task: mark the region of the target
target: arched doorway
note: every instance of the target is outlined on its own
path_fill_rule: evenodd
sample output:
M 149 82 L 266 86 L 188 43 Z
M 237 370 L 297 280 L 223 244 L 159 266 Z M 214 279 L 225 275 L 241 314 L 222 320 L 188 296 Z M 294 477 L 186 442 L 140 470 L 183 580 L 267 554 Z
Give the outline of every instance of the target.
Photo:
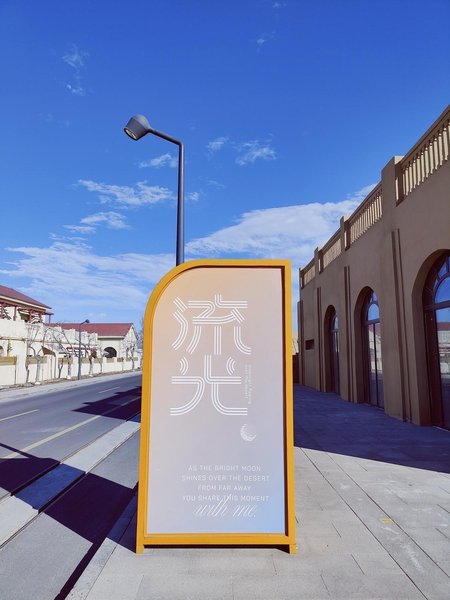
M 433 424 L 445 427 L 450 429 L 450 251 L 438 258 L 431 269 L 424 286 L 423 295 L 423 301 L 426 337 L 429 387 L 431 417 Z
M 381 351 L 381 330 L 380 315 L 378 299 L 374 291 L 370 290 L 366 297 L 362 313 L 363 319 L 363 338 L 365 346 L 365 357 L 366 362 L 365 373 L 365 392 L 366 402 L 375 406 L 384 408 L 383 385 L 382 352 Z
M 112 347 L 107 347 L 103 352 L 106 357 L 111 358 L 117 357 L 117 351 Z
M 339 359 L 339 326 L 338 317 L 335 309 L 333 306 L 329 306 L 326 312 L 324 324 L 325 356 L 326 366 L 326 391 L 333 392 L 340 395 Z

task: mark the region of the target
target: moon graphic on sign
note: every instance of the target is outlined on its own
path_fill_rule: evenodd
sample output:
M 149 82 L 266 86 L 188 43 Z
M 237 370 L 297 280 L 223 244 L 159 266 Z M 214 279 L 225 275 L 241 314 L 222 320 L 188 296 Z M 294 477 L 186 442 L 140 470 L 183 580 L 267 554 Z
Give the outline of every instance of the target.
M 256 427 L 253 425 L 249 424 L 244 424 L 241 428 L 240 430 L 240 434 L 243 440 L 248 442 L 252 442 L 256 437 Z

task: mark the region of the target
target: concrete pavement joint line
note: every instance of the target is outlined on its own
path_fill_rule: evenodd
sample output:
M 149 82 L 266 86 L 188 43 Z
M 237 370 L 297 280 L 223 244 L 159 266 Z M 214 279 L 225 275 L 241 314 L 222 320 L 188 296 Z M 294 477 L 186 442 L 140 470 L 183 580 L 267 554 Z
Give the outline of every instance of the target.
M 19 456 L 24 453 L 36 448 L 65 434 L 75 430 L 95 420 L 108 415 L 110 413 L 135 401 L 138 397 L 137 397 L 119 406 L 116 406 L 113 408 L 100 415 L 97 415 L 59 432 L 45 438 L 28 446 L 1 458 L 3 460 L 14 458 Z
M 326 584 L 325 580 L 322 573 L 321 572 L 320 577 L 327 593 L 329 598 L 331 597 L 330 594 L 330 592 L 327 585 Z
M 133 436 L 140 428 L 139 424 L 127 421 L 95 440 L 91 444 L 72 456 L 71 465 L 68 461 L 59 465 L 54 469 L 42 476 L 20 492 L 25 497 L 32 496 L 35 502 L 34 507 L 27 501 L 15 496 L 10 496 L 0 504 L 0 547 L 6 543 L 40 514 L 46 508 L 105 459 L 120 446 Z
M 121 387 L 119 386 L 114 386 L 116 387 L 109 388 L 105 390 L 98 391 L 97 394 L 105 393 L 109 391 L 116 390 L 114 389 L 118 389 Z
M 39 411 L 39 409 L 36 409 L 32 410 L 21 413 L 7 417 L 2 418 L 1 417 L 0 422 L 4 421 L 18 417 L 32 413 Z
M 385 547 L 382 542 L 366 524 L 355 511 L 340 493 L 339 491 L 320 470 L 311 459 L 306 452 L 303 452 L 315 468 L 341 499 L 350 509 L 361 523 L 376 540 L 392 559 L 421 595 L 427 600 L 427 596 L 422 591 L 413 580 L 410 575 L 406 572 L 400 563 L 396 559 Z M 371 502 L 376 505 L 383 514 L 386 514 L 386 512 L 360 488 L 354 481 L 355 484 Z M 405 534 L 412 542 L 420 550 L 437 566 L 435 562 L 406 534 Z M 327 452 L 323 450 L 320 451 L 329 456 Z M 440 570 L 448 577 L 446 573 L 439 567 Z M 341 467 L 334 461 L 338 466 L 345 473 Z M 346 475 L 350 478 L 350 476 Z
M 334 464 L 338 466 L 339 468 L 361 491 L 364 494 L 380 509 L 380 511 L 387 515 L 390 522 L 400 529 L 401 532 L 421 551 L 441 570 L 444 575 L 448 578 L 447 574 L 424 549 L 420 547 L 417 543 L 399 524 L 396 520 L 391 517 L 374 499 L 370 497 L 364 489 L 354 480 L 352 476 L 343 469 L 338 462 L 336 462 L 332 456 L 328 453 L 326 453 L 328 457 L 332 460 Z M 412 560 L 413 564 L 416 559 L 414 557 L 410 556 L 411 562 Z M 368 528 L 367 529 L 376 537 Z M 412 467 L 408 467 L 409 471 Z M 416 565 L 416 568 L 420 569 Z M 332 485 L 330 481 L 330 485 Z M 380 543 L 382 542 L 378 540 Z
M 361 566 L 356 559 L 353 554 L 350 554 L 350 555 L 360 570 L 365 576 L 366 574 L 362 568 Z

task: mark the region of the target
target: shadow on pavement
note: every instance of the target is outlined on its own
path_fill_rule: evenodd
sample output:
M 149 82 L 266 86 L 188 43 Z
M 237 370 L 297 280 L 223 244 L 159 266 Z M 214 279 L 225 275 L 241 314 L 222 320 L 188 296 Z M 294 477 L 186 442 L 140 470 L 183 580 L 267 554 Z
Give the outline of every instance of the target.
M 356 404 L 345 401 L 335 394 L 320 392 L 308 387 L 296 385 L 294 389 L 294 442 L 296 446 L 405 466 L 446 473 L 450 473 L 450 431 L 428 426 L 419 426 L 404 422 L 388 416 L 381 410 L 365 404 Z
M 0 447 L 7 449 L 18 454 L 17 457 L 0 459 L 0 498 L 22 487 L 28 483 L 49 470 L 59 464 L 58 460 L 51 458 L 41 458 L 19 450 L 16 448 L 0 443 Z
M 115 393 L 105 398 L 90 402 L 86 402 L 80 407 L 73 411 L 76 412 L 97 415 L 104 415 L 108 417 L 125 420 L 140 410 L 141 396 L 141 386 L 136 386 L 135 388 L 122 392 Z
M 97 475 L 89 473 L 76 485 L 65 494 L 55 503 L 43 512 L 47 515 L 91 543 L 90 548 L 78 563 L 74 567 L 64 586 L 54 600 L 61 600 L 66 597 L 105 539 L 114 524 L 130 501 L 134 490 L 126 486 Z

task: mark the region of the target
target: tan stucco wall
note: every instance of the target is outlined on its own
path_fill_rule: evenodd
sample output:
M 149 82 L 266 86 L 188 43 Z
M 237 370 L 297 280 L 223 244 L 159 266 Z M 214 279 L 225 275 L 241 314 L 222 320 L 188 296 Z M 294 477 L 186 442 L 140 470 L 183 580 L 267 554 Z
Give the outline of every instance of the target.
M 396 197 L 396 174 L 400 157 L 394 157 L 381 172 L 383 217 L 324 269 L 319 273 L 316 250 L 316 276 L 301 289 L 300 297 L 301 383 L 326 391 L 326 360 L 324 350 L 324 320 L 327 309 L 331 304 L 336 309 L 339 319 L 340 361 L 340 393 L 343 398 L 355 402 L 364 402 L 364 395 L 360 314 L 362 299 L 367 288 L 373 289 L 378 297 L 380 309 L 385 411 L 392 416 L 422 424 L 430 424 L 426 354 L 424 336 L 422 297 L 423 284 L 430 268 L 439 255 L 450 249 L 450 163 L 449 159 L 398 204 Z M 304 342 L 314 338 L 314 350 L 306 350 Z

